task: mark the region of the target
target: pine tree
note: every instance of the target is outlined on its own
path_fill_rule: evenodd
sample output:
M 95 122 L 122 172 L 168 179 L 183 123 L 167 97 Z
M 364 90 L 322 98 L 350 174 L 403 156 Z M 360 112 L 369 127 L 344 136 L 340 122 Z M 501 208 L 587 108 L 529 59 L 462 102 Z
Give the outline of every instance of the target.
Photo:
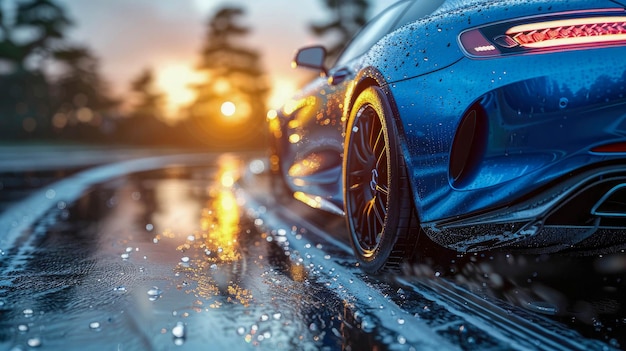
M 17 6 L 14 14 L 5 13 L 0 6 L 0 58 L 17 66 L 17 70 L 25 70 L 27 62 L 37 58 L 42 59 L 47 58 L 54 49 L 55 44 L 60 42 L 64 36 L 64 32 L 71 24 L 62 7 L 50 0 L 23 0 L 17 2 Z M 30 33 L 25 38 L 24 32 Z
M 208 22 L 205 43 L 202 50 L 199 68 L 207 77 L 207 81 L 194 87 L 198 96 L 190 108 L 192 130 L 203 132 L 195 135 L 211 146 L 233 146 L 258 144 L 258 140 L 264 140 L 259 131 L 263 130 L 266 112 L 265 100 L 269 91 L 264 72 L 261 67 L 261 58 L 258 52 L 246 46 L 242 40 L 249 34 L 250 29 L 238 23 L 237 19 L 244 15 L 244 9 L 237 7 L 224 7 L 216 12 Z M 231 103 L 236 109 L 225 114 L 220 111 L 224 103 Z
M 369 8 L 369 4 L 367 0 L 324 0 L 326 7 L 331 11 L 333 15 L 331 20 L 324 24 L 310 24 L 310 31 L 317 36 L 322 37 L 331 35 L 335 35 L 337 39 L 327 47 L 329 64 L 335 60 L 349 41 L 367 22 L 367 12 Z
M 91 54 L 90 50 L 84 47 L 74 47 L 55 51 L 54 56 L 57 62 L 61 63 L 62 72 L 55 82 L 54 86 L 55 112 L 52 121 L 53 126 L 58 130 L 81 123 L 89 124 L 99 128 L 106 133 L 106 128 L 111 125 L 110 118 L 119 103 L 108 94 L 109 88 L 99 72 L 99 64 L 97 59 Z
M 164 94 L 156 89 L 154 75 L 152 69 L 146 68 L 131 82 L 131 91 L 135 99 L 135 103 L 129 117 L 145 119 L 150 118 L 163 119 Z
M 0 108 L 0 136 L 15 138 L 24 135 L 42 137 L 49 133 L 49 119 L 52 111 L 51 106 L 50 85 L 43 71 L 43 64 L 63 42 L 64 32 L 71 24 L 63 8 L 51 0 L 18 0 L 15 8 L 2 6 L 6 0 L 0 0 L 0 63 L 5 69 L 0 75 Z

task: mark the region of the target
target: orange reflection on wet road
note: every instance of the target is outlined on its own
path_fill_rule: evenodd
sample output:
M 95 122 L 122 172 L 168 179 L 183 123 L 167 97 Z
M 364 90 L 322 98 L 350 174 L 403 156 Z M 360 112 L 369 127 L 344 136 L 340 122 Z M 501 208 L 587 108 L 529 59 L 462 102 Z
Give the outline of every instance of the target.
M 220 187 L 211 191 L 211 197 L 206 206 L 202 211 L 200 222 L 200 229 L 188 237 L 185 243 L 179 246 L 177 250 L 188 254 L 176 269 L 178 274 L 184 274 L 195 283 L 188 292 L 211 301 L 207 307 L 211 308 L 218 308 L 225 303 L 239 303 L 247 307 L 252 298 L 250 291 L 240 287 L 237 282 L 239 277 L 245 273 L 245 258 L 239 244 L 240 224 L 240 210 L 232 187 L 238 176 L 237 172 L 240 167 L 240 161 L 225 156 L 220 159 L 220 170 L 218 174 Z

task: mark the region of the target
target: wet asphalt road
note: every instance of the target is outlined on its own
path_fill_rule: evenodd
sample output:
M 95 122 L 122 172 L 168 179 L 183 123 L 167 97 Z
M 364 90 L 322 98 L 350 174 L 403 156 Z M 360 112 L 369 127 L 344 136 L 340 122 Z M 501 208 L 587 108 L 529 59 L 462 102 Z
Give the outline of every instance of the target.
M 624 349 L 626 342 L 625 284 L 626 256 L 623 252 L 604 256 L 539 256 L 498 253 L 459 255 L 427 249 L 422 255 L 431 257 L 407 267 L 403 275 L 376 277 L 363 275 L 352 259 L 342 219 L 314 211 L 289 199 L 271 197 L 270 183 L 260 161 L 245 155 L 215 155 L 187 162 L 156 162 L 88 173 L 29 173 L 27 186 L 14 186 L 20 177 L 2 176 L 0 223 L 4 224 L 0 244 L 0 350 L 144 350 L 195 349 L 356 350 L 411 350 L 446 349 L 483 350 L 520 349 Z M 70 181 L 57 186 L 57 177 Z

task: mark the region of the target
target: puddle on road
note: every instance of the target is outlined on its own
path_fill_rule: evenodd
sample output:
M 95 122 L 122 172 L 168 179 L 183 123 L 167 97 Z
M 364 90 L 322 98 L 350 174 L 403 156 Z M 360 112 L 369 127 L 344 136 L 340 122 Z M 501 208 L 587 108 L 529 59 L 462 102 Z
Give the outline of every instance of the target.
M 14 248 L 5 252 L 5 258 L 0 286 L 0 349 L 73 349 L 88 350 L 111 349 L 169 349 L 176 346 L 186 350 L 210 346 L 215 349 L 242 349 L 259 348 L 315 350 L 324 349 L 387 349 L 377 339 L 375 334 L 361 330 L 348 305 L 309 276 L 305 268 L 291 261 L 276 244 L 271 242 L 241 215 L 232 186 L 231 169 L 173 169 L 163 173 L 145 173 L 98 186 L 72 204 L 61 203 L 38 222 L 30 235 L 38 235 L 32 248 Z

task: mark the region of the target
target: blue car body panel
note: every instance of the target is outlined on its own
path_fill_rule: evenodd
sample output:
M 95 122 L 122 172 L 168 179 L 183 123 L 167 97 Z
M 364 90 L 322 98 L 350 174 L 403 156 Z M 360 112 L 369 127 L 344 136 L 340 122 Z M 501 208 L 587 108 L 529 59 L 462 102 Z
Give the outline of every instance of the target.
M 400 116 L 416 116 L 402 119 L 405 153 L 411 174 L 416 206 L 423 224 L 440 220 L 510 205 L 515 199 L 527 196 L 553 181 L 573 175 L 579 170 L 602 166 L 613 161 L 626 165 L 626 155 L 621 153 L 607 154 L 590 152 L 594 146 L 626 140 L 626 90 L 626 63 L 622 58 L 626 54 L 622 48 L 587 51 L 582 55 L 575 56 L 564 53 L 550 54 L 557 66 L 534 70 L 536 76 L 530 79 L 527 73 L 514 70 L 495 70 L 467 59 L 436 74 L 392 84 L 392 90 Z M 485 151 L 474 173 L 462 183 L 454 184 L 449 175 L 449 154 L 463 107 L 473 105 L 478 95 L 488 114 L 488 136 Z M 501 59 L 508 67 L 542 65 L 547 57 L 518 57 Z M 470 71 L 488 78 L 486 82 L 452 81 L 453 72 Z M 421 96 L 422 101 L 440 101 L 441 104 L 415 104 L 415 96 Z M 586 60 L 584 67 L 570 61 L 581 58 Z M 538 217 L 539 213 L 528 213 L 525 219 L 531 220 Z M 513 219 L 511 214 L 498 221 L 505 222 Z M 401 93 L 410 90 L 417 92 L 410 95 Z M 433 77 L 439 84 L 431 84 Z M 527 99 L 518 100 L 525 94 Z
M 509 21 L 547 21 L 562 15 L 595 14 L 624 14 L 624 5 L 614 1 L 563 1 L 547 3 L 543 1 L 447 1 L 431 15 L 400 27 L 384 37 L 365 54 L 340 68 L 352 72 L 351 78 L 333 86 L 326 77 L 317 78 L 279 112 L 280 127 L 272 128 L 276 153 L 280 159 L 280 168 L 290 189 L 342 208 L 341 165 L 345 123 L 353 100 L 363 88 L 373 84 L 383 87 L 394 108 L 400 132 L 399 138 L 409 173 L 416 209 L 425 232 L 436 242 L 460 251 L 469 251 L 504 245 L 558 249 L 583 241 L 595 232 L 615 233 L 626 228 L 626 185 L 626 150 L 606 150 L 601 146 L 626 144 L 626 47 L 613 45 L 505 54 L 484 58 L 473 57 L 462 46 L 458 38 L 464 31 Z M 451 168 L 454 143 L 465 115 L 472 109 L 480 111 L 484 130 L 478 136 L 482 140 L 470 163 L 458 177 Z M 614 211 L 602 214 L 609 202 Z

